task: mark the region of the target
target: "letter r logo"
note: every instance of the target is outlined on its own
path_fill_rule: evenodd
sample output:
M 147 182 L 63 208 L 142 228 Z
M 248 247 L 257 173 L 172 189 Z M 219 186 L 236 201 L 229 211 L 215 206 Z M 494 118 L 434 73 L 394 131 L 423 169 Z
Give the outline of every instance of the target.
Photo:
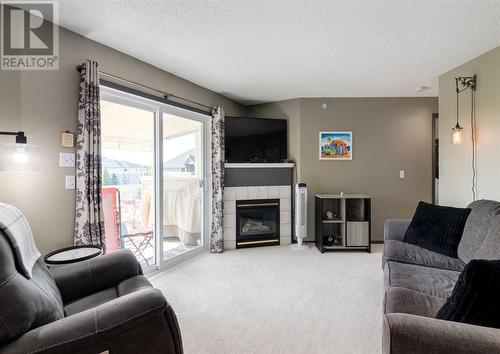
M 53 13 L 54 7 L 52 3 L 32 2 L 34 3 L 22 2 L 6 1 L 2 3 L 2 33 L 3 55 L 53 55 L 54 41 L 54 24 L 46 19 L 53 17 Z
M 59 70 L 59 38 L 58 15 L 58 0 L 0 0 L 0 70 Z

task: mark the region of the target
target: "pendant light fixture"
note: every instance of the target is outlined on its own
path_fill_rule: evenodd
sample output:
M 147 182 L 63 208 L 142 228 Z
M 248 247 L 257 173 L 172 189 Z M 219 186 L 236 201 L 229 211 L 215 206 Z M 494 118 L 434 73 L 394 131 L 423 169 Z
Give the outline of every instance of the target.
M 455 78 L 456 84 L 456 124 L 454 128 L 452 128 L 452 144 L 455 145 L 461 145 L 463 142 L 463 127 L 460 126 L 459 121 L 459 93 L 460 93 L 458 85 L 458 78 Z
M 452 143 L 455 145 L 461 145 L 463 142 L 463 129 L 459 124 L 457 120 L 457 123 L 455 127 L 453 128 L 452 129 Z
M 456 125 L 452 129 L 452 144 L 457 145 L 461 145 L 463 142 L 463 127 L 459 123 L 459 94 L 464 91 L 470 88 L 471 90 L 471 95 L 473 96 L 476 89 L 476 75 L 470 77 L 459 77 L 455 78 L 456 86 Z M 473 113 L 472 110 L 473 107 L 471 107 L 471 118 Z
M 455 145 L 459 145 L 463 143 L 463 129 L 459 123 L 459 94 L 468 89 L 471 91 L 470 114 L 471 139 L 472 151 L 472 189 L 471 187 L 473 201 L 477 200 L 476 199 L 477 169 L 476 125 L 475 108 L 475 93 L 477 89 L 477 76 L 475 75 L 468 77 L 459 77 L 455 78 L 456 86 L 456 124 L 452 131 L 452 143 Z

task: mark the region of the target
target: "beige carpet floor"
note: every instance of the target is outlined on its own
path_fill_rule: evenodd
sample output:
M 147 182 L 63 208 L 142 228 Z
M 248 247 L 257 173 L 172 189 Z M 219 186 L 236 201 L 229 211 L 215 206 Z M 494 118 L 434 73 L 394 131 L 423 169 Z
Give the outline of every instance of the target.
M 200 353 L 381 353 L 381 343 L 383 287 L 383 273 L 381 267 L 381 246 L 375 245 L 371 254 L 364 252 L 341 252 L 321 254 L 315 247 L 303 252 L 294 251 L 288 246 L 267 247 L 228 251 L 222 254 L 207 254 L 153 277 L 151 282 L 161 290 L 178 315 L 186 354 Z

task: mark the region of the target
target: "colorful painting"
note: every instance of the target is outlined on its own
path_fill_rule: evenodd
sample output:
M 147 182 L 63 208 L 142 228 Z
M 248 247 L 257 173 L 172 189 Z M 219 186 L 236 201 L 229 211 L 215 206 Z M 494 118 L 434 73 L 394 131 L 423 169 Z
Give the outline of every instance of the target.
M 323 131 L 319 133 L 319 156 L 320 160 L 352 160 L 352 131 Z

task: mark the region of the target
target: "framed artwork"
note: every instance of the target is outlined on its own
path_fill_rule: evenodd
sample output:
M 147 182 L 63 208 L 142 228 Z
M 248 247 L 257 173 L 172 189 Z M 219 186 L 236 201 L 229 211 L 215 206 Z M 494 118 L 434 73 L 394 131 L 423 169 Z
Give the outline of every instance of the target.
M 353 148 L 353 142 L 352 131 L 319 131 L 319 160 L 352 160 Z

